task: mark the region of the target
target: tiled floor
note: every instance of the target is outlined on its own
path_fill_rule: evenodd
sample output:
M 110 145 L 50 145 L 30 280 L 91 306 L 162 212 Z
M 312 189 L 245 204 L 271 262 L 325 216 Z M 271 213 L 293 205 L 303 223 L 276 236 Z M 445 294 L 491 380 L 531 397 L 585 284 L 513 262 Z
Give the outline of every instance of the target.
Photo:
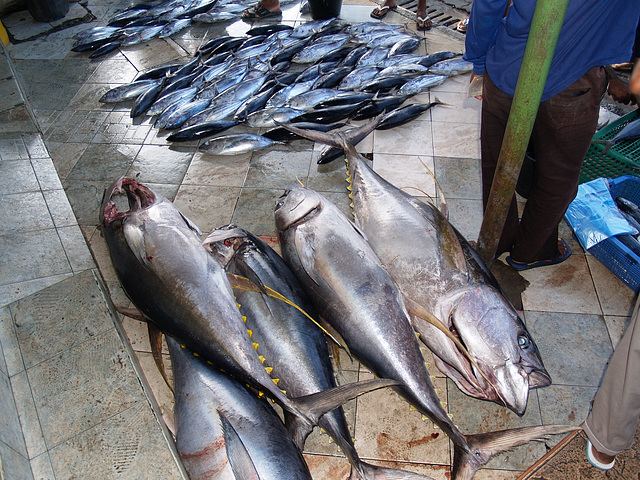
M 212 157 L 196 152 L 194 144 L 171 146 L 146 118 L 130 120 L 129 105 L 98 104 L 97 99 L 112 86 L 131 81 L 139 70 L 192 54 L 202 41 L 220 34 L 241 35 L 251 26 L 240 21 L 211 26 L 197 25 L 169 40 L 154 40 L 90 61 L 85 54 L 69 52 L 72 34 L 88 26 L 84 24 L 10 46 L 0 68 L 13 66 L 20 86 L 28 101 L 25 105 L 14 86 L 7 84 L 0 139 L 0 171 L 5 184 L 0 198 L 0 328 L 0 370 L 15 397 L 25 442 L 0 436 L 1 458 L 27 457 L 36 478 L 181 478 L 161 434 L 145 407 L 144 390 L 117 391 L 121 376 L 132 379 L 140 364 L 160 406 L 171 410 L 172 396 L 155 369 L 149 350 L 145 325 L 127 318 L 121 320 L 136 357 L 128 361 L 128 346 L 119 342 L 119 328 L 105 312 L 90 314 L 82 298 L 100 299 L 101 288 L 92 275 L 100 273 L 115 304 L 126 304 L 97 226 L 99 204 L 104 188 L 121 175 L 135 175 L 171 200 L 205 232 L 230 221 L 261 236 L 274 237 L 273 206 L 285 185 L 299 181 L 322 192 L 347 211 L 343 161 L 317 166 L 318 147 L 308 142 L 235 157 Z M 624 329 L 636 295 L 591 256 L 585 254 L 563 223 L 563 237 L 569 241 L 575 254 L 564 264 L 522 273 L 524 317 L 554 381 L 552 386 L 532 392 L 526 414 L 521 418 L 497 405 L 470 399 L 431 366 L 442 399 L 462 432 L 473 433 L 519 426 L 555 423 L 579 424 L 585 417 L 607 360 Z M 445 102 L 404 127 L 374 133 L 359 145 L 360 151 L 374 154 L 374 168 L 390 181 L 419 195 L 434 194 L 435 186 L 423 165 L 430 167 L 446 194 L 452 223 L 469 239 L 477 238 L 481 220 L 479 149 L 480 102 L 466 97 L 468 75 L 454 78 L 413 100 Z M 346 409 L 360 456 L 376 463 L 393 464 L 440 479 L 448 478 L 451 455 L 449 440 L 392 392 L 382 391 L 350 401 Z M 316 480 L 348 479 L 349 465 L 324 433 L 315 432 L 306 444 L 307 459 Z M 118 460 L 94 471 L 87 465 L 100 463 L 89 451 L 117 449 L 120 442 L 139 445 L 137 452 L 163 451 L 163 474 L 143 474 Z M 535 442 L 494 458 L 475 478 L 512 480 L 546 452 L 547 445 Z M 463 38 L 441 27 L 425 33 L 427 52 L 463 49 Z M 368 21 L 372 4 L 365 0 L 359 5 L 344 1 L 341 17 L 351 22 Z M 64 406 L 64 398 L 53 400 L 48 383 L 63 380 L 79 401 L 75 411 Z M 127 0 L 90 0 L 87 6 L 101 23 Z M 371 375 L 342 357 L 338 377 L 342 383 Z M 69 307 L 64 316 L 72 323 L 46 324 L 52 299 Z M 294 24 L 304 20 L 296 3 L 284 7 L 283 22 Z M 151 425 L 156 439 L 127 438 L 123 432 L 145 427 Z M 118 395 L 97 394 L 82 383 L 97 380 Z M 413 26 L 413 21 L 392 11 L 385 20 Z M 122 366 L 117 376 L 103 370 L 116 362 Z M 18 18 L 13 29 L 36 28 Z M 29 311 L 28 322 L 22 323 L 22 311 Z M 96 372 L 96 378 L 86 379 L 86 371 Z M 40 130 L 32 128 L 31 111 Z M 107 358 L 94 354 L 109 351 Z

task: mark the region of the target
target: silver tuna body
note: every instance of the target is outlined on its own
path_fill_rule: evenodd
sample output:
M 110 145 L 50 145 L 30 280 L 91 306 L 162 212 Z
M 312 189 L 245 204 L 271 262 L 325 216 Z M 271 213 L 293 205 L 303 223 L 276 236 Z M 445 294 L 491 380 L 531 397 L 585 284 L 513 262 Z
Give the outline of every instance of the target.
M 267 373 L 256 352 L 236 303 L 231 286 L 223 269 L 202 245 L 197 227 L 182 215 L 171 202 L 130 177 L 117 181 L 105 194 L 101 211 L 101 225 L 115 270 L 126 293 L 138 310 L 166 334 L 176 337 L 189 348 L 234 376 L 269 394 L 294 414 L 302 416 L 300 412 L 274 383 Z M 129 210 L 125 212 L 119 210 L 115 199 L 124 191 L 129 199 Z
M 258 351 L 265 359 L 264 364 L 278 383 L 290 396 L 301 397 L 333 388 L 336 384 L 324 333 L 306 315 L 289 305 L 260 292 L 236 290 L 236 297 Z M 230 225 L 213 230 L 203 244 L 216 256 L 228 272 L 249 278 L 258 285 L 264 285 L 275 290 L 315 317 L 315 313 L 295 276 L 280 256 L 263 241 L 243 229 Z M 335 441 L 353 467 L 352 480 L 428 480 L 424 476 L 404 471 L 371 465 L 362 461 L 356 452 L 342 406 L 323 414 L 318 423 Z M 298 445 L 304 444 L 304 438 L 296 438 L 306 432 L 293 432 Z
M 378 376 L 402 381 L 403 385 L 397 388 L 398 392 L 420 411 L 431 418 L 456 444 L 468 451 L 467 441 L 450 420 L 435 392 L 400 292 L 362 234 L 344 215 L 338 208 L 317 192 L 301 187 L 288 187 L 276 206 L 276 224 L 280 235 L 283 256 L 308 292 L 318 312 L 344 339 L 353 355 Z
M 311 475 L 303 457 L 273 408 L 263 399 L 258 398 L 243 385 L 214 368 L 172 339 L 168 337 L 167 342 L 171 356 L 175 389 L 176 446 L 191 480 L 280 480 L 284 478 L 298 480 L 311 480 Z
M 419 304 L 436 317 L 464 344 L 475 362 L 475 367 L 445 334 L 421 318 L 412 315 L 412 321 L 422 340 L 434 354 L 438 368 L 455 381 L 464 392 L 472 396 L 504 404 L 520 415 L 526 410 L 529 388 L 548 385 L 551 380 L 545 369 L 534 341 L 515 310 L 502 294 L 496 281 L 471 247 L 434 205 L 423 203 L 387 182 L 371 169 L 363 158 L 352 148 L 347 148 L 347 154 L 356 224 L 364 231 L 371 246 L 405 296 Z

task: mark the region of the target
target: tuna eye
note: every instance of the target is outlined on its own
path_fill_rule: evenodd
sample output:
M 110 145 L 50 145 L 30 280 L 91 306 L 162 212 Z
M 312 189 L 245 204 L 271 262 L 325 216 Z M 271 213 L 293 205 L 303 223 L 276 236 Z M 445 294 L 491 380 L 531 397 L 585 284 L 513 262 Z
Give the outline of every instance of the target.
M 518 337 L 518 343 L 520 347 L 520 348 L 524 349 L 529 347 L 531 344 L 531 340 L 526 336 L 523 335 Z
M 227 239 L 227 240 L 224 241 L 224 245 L 228 247 L 231 246 L 232 242 L 231 241 Z

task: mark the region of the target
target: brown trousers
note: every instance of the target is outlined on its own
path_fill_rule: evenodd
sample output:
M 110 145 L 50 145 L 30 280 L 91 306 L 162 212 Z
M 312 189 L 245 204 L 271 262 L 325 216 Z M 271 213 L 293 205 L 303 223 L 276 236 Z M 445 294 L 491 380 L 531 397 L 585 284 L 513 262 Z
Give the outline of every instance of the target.
M 532 186 L 520 222 L 514 195 L 496 254 L 510 252 L 513 259 L 522 262 L 530 262 L 555 258 L 558 254 L 558 226 L 567 208 L 576 195 L 581 167 L 597 124 L 600 103 L 607 84 L 604 68 L 596 66 L 559 94 L 541 103 L 536 118 L 529 145 L 536 163 Z M 494 85 L 489 76 L 485 73 L 482 109 L 481 143 L 483 192 L 483 205 L 486 206 L 511 106 L 512 99 Z
M 639 377 L 640 367 L 640 324 L 638 320 L 640 313 L 640 299 L 636 305 L 629 324 L 622 339 L 616 348 L 610 360 L 600 387 L 593 402 L 591 410 L 583 426 L 585 432 L 597 451 L 609 455 L 615 455 L 630 448 L 633 444 L 640 417 L 640 381 Z

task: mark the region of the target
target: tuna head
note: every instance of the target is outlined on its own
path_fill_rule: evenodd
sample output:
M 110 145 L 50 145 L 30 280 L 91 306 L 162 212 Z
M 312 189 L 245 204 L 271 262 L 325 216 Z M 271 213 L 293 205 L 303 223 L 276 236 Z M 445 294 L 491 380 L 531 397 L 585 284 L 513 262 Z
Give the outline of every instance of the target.
M 150 244 L 144 232 L 144 225 L 150 222 L 166 225 L 175 225 L 177 229 L 181 229 L 189 238 L 188 243 L 197 244 L 200 231 L 196 225 L 180 213 L 170 201 L 134 179 L 122 177 L 105 190 L 100 211 L 100 225 L 108 245 L 112 261 L 121 281 L 127 283 L 126 277 L 135 270 L 134 262 L 149 268 L 150 260 L 154 254 L 154 245 Z M 123 206 L 121 200 L 124 194 L 128 201 L 128 210 Z
M 312 190 L 296 186 L 287 186 L 284 193 L 277 201 L 275 210 L 276 226 L 279 231 L 283 231 L 313 216 L 317 213 L 322 210 L 322 197 Z
M 527 404 L 529 388 L 546 386 L 551 383 L 551 379 L 544 366 L 537 347 L 518 314 L 497 290 L 487 284 L 455 294 L 441 303 L 442 318 L 447 318 L 447 325 L 471 354 L 475 366 L 455 347 L 456 361 L 437 362 L 439 367 L 458 384 L 461 389 L 470 395 L 504 404 L 519 415 L 523 415 Z M 453 370 L 461 365 L 468 373 L 464 376 Z M 469 383 L 475 378 L 475 385 Z
M 100 213 L 101 223 L 103 227 L 112 227 L 123 222 L 124 218 L 134 212 L 151 205 L 159 199 L 154 192 L 147 187 L 130 178 L 121 177 L 108 188 L 104 192 Z M 129 204 L 129 212 L 124 212 L 119 210 L 116 202 L 118 195 L 126 194 Z
M 246 231 L 234 225 L 228 225 L 214 229 L 202 243 L 205 247 L 218 261 L 225 268 L 231 260 L 238 249 L 243 243 L 247 236 Z

